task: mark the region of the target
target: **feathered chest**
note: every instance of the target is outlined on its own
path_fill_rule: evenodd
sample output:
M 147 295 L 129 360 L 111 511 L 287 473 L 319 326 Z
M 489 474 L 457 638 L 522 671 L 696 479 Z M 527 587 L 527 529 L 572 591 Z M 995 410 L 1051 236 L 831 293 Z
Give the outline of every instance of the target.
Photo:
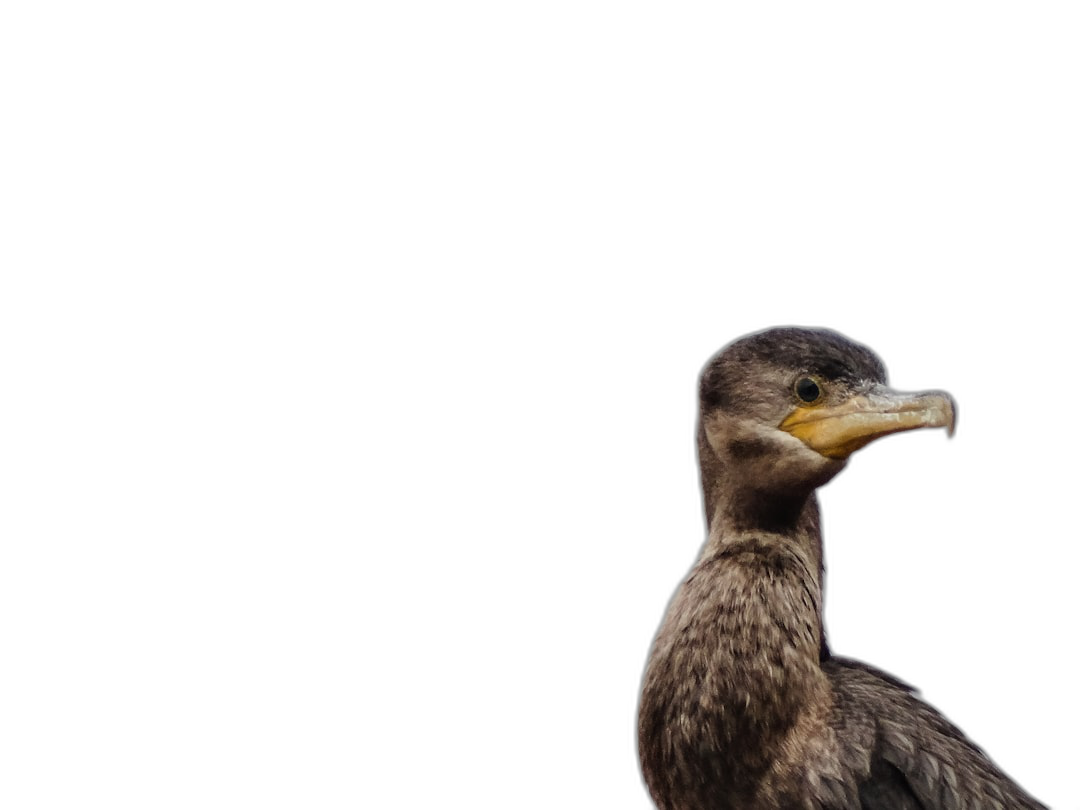
M 718 790 L 737 792 L 742 781 L 748 784 L 777 758 L 775 748 L 782 744 L 809 704 L 818 698 L 826 688 L 820 667 L 821 629 L 819 580 L 798 550 L 764 540 L 750 539 L 724 546 L 698 563 L 675 597 L 656 640 L 644 680 L 639 719 L 639 734 L 644 772 L 655 796 L 681 790 L 701 790 L 715 798 Z

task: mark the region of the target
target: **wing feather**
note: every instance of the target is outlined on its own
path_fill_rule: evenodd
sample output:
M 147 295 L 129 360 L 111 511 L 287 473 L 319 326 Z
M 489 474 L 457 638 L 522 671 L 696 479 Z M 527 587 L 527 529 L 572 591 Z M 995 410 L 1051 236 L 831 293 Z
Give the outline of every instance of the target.
M 1004 810 L 1014 808 L 1026 810 L 1048 810 L 1010 779 L 954 725 L 918 697 L 911 687 L 869 666 L 845 659 L 830 658 L 822 665 L 830 681 L 835 699 L 833 722 L 841 747 L 841 758 L 859 781 L 859 796 L 863 810 Z M 872 739 L 868 767 L 865 749 L 852 741 Z

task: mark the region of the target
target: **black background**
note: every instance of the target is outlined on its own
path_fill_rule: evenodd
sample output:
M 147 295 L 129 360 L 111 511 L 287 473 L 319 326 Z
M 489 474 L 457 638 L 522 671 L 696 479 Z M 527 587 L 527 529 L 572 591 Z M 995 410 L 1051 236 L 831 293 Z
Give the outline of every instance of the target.
M 1061 785 L 1066 743 L 1076 717 L 1068 661 L 1076 611 L 1071 606 L 1072 486 L 1075 481 L 1070 323 L 1054 315 L 1041 291 L 987 290 L 988 281 L 953 283 L 946 296 L 934 291 L 932 273 L 899 262 L 872 278 L 810 270 L 790 275 L 737 267 L 709 272 L 668 303 L 638 287 L 634 296 L 590 301 L 587 314 L 562 330 L 572 348 L 558 354 L 547 400 L 555 429 L 555 478 L 539 503 L 541 513 L 559 503 L 543 554 L 557 561 L 559 588 L 546 596 L 561 614 L 551 689 L 567 698 L 557 724 L 567 728 L 557 761 L 570 756 L 583 783 L 595 782 L 596 800 L 621 796 L 618 807 L 650 807 L 636 768 L 634 719 L 639 678 L 666 605 L 700 549 L 704 533 L 694 445 L 697 376 L 707 360 L 730 340 L 768 326 L 790 324 L 832 327 L 877 351 L 889 368 L 890 384 L 900 390 L 944 389 L 958 402 L 959 426 L 954 439 L 939 430 L 893 436 L 855 454 L 848 469 L 822 490 L 826 562 L 826 629 L 834 652 L 875 664 L 913 684 L 1031 793 L 1057 807 L 1067 807 Z M 753 281 L 740 291 L 730 285 L 737 278 Z

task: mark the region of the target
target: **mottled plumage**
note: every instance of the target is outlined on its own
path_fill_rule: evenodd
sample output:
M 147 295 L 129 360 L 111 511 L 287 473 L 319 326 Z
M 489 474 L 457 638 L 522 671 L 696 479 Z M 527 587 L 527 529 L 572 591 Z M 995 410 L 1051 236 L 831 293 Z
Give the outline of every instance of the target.
M 735 342 L 711 360 L 701 375 L 698 446 L 709 534 L 699 559 L 677 592 L 657 636 L 644 677 L 639 713 L 639 747 L 643 775 L 660 810 L 773 810 L 781 807 L 814 810 L 977 810 L 1044 807 L 1013 783 L 961 732 L 901 682 L 866 665 L 830 655 L 822 624 L 822 550 L 815 489 L 839 473 L 851 453 L 878 437 L 901 430 L 954 425 L 953 401 L 940 391 L 907 396 L 885 388 L 885 368 L 871 351 L 831 331 L 787 328 L 766 331 Z

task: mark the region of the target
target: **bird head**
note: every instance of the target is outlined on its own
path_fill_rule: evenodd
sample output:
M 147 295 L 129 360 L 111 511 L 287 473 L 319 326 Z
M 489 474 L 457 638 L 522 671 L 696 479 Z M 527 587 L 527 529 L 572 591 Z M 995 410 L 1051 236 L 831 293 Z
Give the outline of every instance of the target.
M 762 494 L 805 496 L 840 472 L 851 454 L 876 439 L 897 432 L 927 427 L 946 427 L 951 436 L 955 423 L 955 402 L 943 391 L 908 393 L 887 388 L 885 368 L 879 358 L 868 349 L 829 329 L 777 328 L 750 335 L 729 345 L 710 360 L 701 374 L 699 448 L 704 479 L 723 470 L 724 486 Z

